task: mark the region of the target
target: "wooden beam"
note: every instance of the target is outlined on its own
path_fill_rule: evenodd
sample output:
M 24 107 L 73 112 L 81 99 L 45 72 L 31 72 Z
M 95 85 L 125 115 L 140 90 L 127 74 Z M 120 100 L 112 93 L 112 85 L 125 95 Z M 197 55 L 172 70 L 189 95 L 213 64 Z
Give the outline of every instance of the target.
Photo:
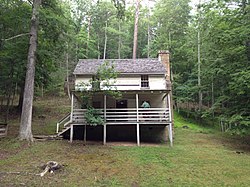
M 70 133 L 70 141 L 72 144 L 73 140 L 73 126 L 75 125 L 71 124 Z
M 104 124 L 103 128 L 104 127 L 103 131 L 104 129 L 103 134 L 104 132 L 103 137 L 103 144 L 106 145 L 106 110 L 107 98 L 105 94 L 104 97 L 104 122 L 105 120 Z
M 86 133 L 87 128 L 87 124 L 85 124 L 84 127 L 84 143 L 86 146 L 86 138 L 87 134 L 86 136 L 87 131 Z
M 140 131 L 139 124 L 138 122 L 136 127 L 137 133 L 137 145 L 140 146 L 140 134 L 139 129 Z
M 137 145 L 140 146 L 140 134 L 139 129 L 140 131 L 139 124 L 139 117 L 138 112 L 139 108 L 138 110 L 139 106 L 139 105 L 138 101 L 139 103 L 138 99 L 139 101 L 138 97 L 139 99 L 138 94 L 136 94 L 136 114 L 137 118 L 136 116 L 137 120 L 136 130 L 137 132 Z
M 171 148 L 173 145 L 173 136 L 172 132 L 173 134 L 172 129 L 172 122 L 171 107 L 171 102 L 170 93 L 168 93 L 167 100 L 168 98 L 168 102 L 169 114 L 169 120 L 168 131 L 170 144 Z
M 71 98 L 71 110 L 70 121 L 72 121 L 73 117 L 74 103 L 74 96 L 72 91 L 71 95 L 72 93 Z
M 137 122 L 139 122 L 139 100 L 138 102 L 139 98 L 138 100 L 138 94 L 136 94 L 136 114 Z
M 57 134 L 59 131 L 59 123 L 57 123 L 56 132 Z

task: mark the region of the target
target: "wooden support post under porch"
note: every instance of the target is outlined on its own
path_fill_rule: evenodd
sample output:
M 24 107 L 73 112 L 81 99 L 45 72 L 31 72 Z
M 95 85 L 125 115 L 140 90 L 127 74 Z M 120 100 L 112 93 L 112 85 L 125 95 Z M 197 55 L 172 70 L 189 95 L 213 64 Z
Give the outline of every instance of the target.
M 171 113 L 172 115 L 171 108 L 171 101 L 170 94 L 169 92 L 167 96 L 167 100 L 169 111 L 169 119 L 168 132 L 170 144 L 171 148 L 173 145 L 173 138 L 172 123 L 172 117 Z
M 74 142 L 73 141 L 73 136 L 74 126 L 75 125 L 71 124 L 70 129 L 70 143 Z
M 74 102 L 74 95 L 75 94 L 71 93 L 71 108 L 70 121 L 72 121 L 73 116 Z M 73 124 L 71 124 L 70 129 L 70 141 L 72 144 L 73 140 Z
M 140 146 L 140 133 L 139 118 L 139 111 L 138 113 L 139 105 L 139 97 L 137 93 L 136 95 L 136 105 L 137 121 L 136 127 L 137 141 L 137 145 Z M 107 101 L 107 97 L 108 96 L 104 95 L 104 118 L 105 122 L 103 128 L 103 144 L 106 145 L 106 138 L 107 130 L 106 132 L 107 127 L 106 122 L 106 115 Z
M 103 144 L 106 145 L 106 109 L 107 101 L 107 97 L 108 96 L 104 95 L 104 120 L 105 122 L 103 126 L 104 130 L 103 128 Z
M 138 110 L 139 106 L 139 97 L 137 93 L 136 95 L 136 109 L 137 117 L 136 115 L 137 119 L 136 129 L 137 135 L 137 145 L 140 146 L 140 135 L 139 120 L 139 114 Z

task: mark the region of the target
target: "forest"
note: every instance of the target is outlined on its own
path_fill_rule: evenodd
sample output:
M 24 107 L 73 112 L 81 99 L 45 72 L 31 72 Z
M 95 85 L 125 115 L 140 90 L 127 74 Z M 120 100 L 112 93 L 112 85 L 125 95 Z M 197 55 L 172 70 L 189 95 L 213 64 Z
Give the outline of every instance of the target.
M 147 0 L 128 1 L 122 0 L 41 0 L 38 9 L 39 14 L 34 89 L 34 97 L 40 97 L 46 94 L 60 96 L 64 95 L 64 83 L 69 84 L 72 72 L 79 59 L 119 59 L 132 58 L 134 54 L 136 58 L 157 58 L 158 50 L 169 50 L 171 55 L 171 79 L 173 83 L 173 94 L 174 106 L 177 111 L 186 115 L 200 120 L 204 120 L 211 124 L 220 122 L 227 123 L 237 133 L 244 133 L 250 126 L 250 8 L 249 0 L 215 0 L 205 1 L 201 0 L 194 5 L 190 0 L 159 0 L 155 1 Z M 25 80 L 30 39 L 30 31 L 33 3 L 39 0 L 0 0 L 0 110 L 6 114 L 3 121 L 7 122 L 10 112 L 13 108 L 15 98 L 19 99 L 16 108 L 21 114 L 25 85 Z M 135 25 L 136 18 L 138 22 L 136 44 L 136 54 L 133 53 Z

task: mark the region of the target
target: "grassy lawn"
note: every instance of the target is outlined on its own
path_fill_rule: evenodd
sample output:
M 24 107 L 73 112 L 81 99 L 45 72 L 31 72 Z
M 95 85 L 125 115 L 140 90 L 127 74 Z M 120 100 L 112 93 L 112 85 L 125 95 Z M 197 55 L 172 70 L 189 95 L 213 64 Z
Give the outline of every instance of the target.
M 185 120 L 181 117 L 177 115 L 175 118 L 176 122 L 174 147 L 170 148 L 167 144 L 163 144 L 148 146 L 119 146 L 85 145 L 80 141 L 76 141 L 71 144 L 65 140 L 35 142 L 30 145 L 24 142 L 20 142 L 12 136 L 0 140 L 0 186 L 107 186 L 130 186 L 134 187 L 143 186 L 208 186 L 250 186 L 250 151 L 249 140 L 237 137 L 229 137 L 222 134 L 211 129 L 201 127 Z M 62 169 L 52 174 L 48 173 L 43 177 L 33 175 L 41 172 L 40 166 L 50 160 L 59 162 L 65 166 Z M 44 126 L 52 126 L 50 117 L 46 116 L 45 122 Z M 34 118 L 39 121 L 39 110 L 38 115 Z M 35 129 L 38 133 L 44 130 L 40 129 Z M 51 110 L 51 112 L 60 117 L 55 111 Z M 67 112 L 67 109 L 59 109 L 63 112 Z M 182 128 L 182 126 L 188 126 L 189 128 Z M 7 172 L 21 172 L 17 173 L 5 173 Z

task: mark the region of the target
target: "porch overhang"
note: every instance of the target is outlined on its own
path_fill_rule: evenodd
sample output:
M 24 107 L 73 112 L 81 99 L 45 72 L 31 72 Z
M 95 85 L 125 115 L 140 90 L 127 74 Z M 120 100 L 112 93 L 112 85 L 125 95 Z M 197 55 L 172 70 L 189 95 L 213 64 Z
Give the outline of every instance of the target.
M 127 91 L 122 91 L 123 96 L 128 98 L 130 95 L 130 100 L 134 103 L 132 107 L 119 107 L 115 106 L 111 107 L 107 101 L 110 97 L 108 98 L 104 91 L 95 92 L 95 97 L 97 95 L 102 102 L 102 106 L 98 109 L 101 115 L 105 122 L 103 126 L 103 143 L 106 144 L 106 132 L 107 126 L 128 125 L 135 125 L 137 134 L 137 144 L 140 145 L 140 126 L 148 125 L 152 125 L 165 126 L 168 128 L 170 144 L 172 146 L 173 142 L 172 127 L 171 104 L 169 90 L 131 90 Z M 82 93 L 77 91 L 72 94 L 72 103 L 71 118 L 72 128 L 71 130 L 73 134 L 73 127 L 75 125 L 87 125 L 85 120 L 84 114 L 87 109 L 80 109 L 74 108 L 74 96 Z M 152 94 L 157 96 L 162 99 L 157 101 L 164 105 L 160 107 L 154 107 L 148 108 L 141 108 L 139 104 L 139 96 L 145 100 L 145 97 L 154 99 L 156 97 L 152 97 Z M 70 138 L 71 142 L 74 136 L 71 133 Z M 84 91 L 87 92 L 93 92 L 91 91 Z

